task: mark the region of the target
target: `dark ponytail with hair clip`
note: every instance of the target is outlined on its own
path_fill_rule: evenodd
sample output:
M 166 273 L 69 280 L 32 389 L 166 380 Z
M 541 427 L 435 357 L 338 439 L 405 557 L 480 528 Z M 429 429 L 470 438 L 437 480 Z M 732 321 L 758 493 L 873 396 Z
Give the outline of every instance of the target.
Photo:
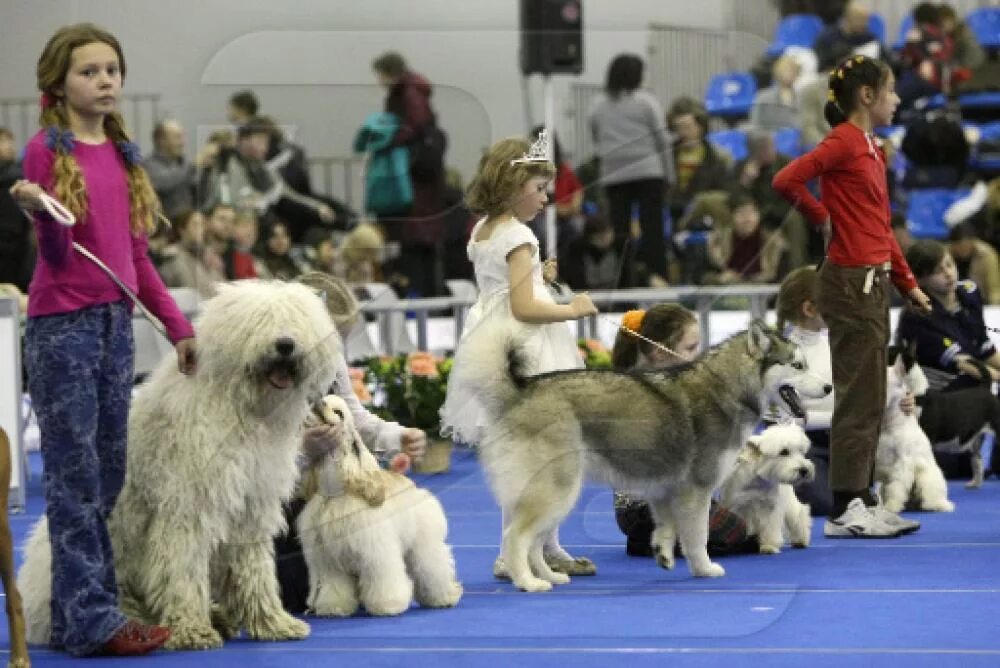
M 829 78 L 828 101 L 824 109 L 824 116 L 830 126 L 834 127 L 847 120 L 850 113 L 854 110 L 857 103 L 857 93 L 863 86 L 870 86 L 876 91 L 886 84 L 891 71 L 887 64 L 879 60 L 856 54 L 844 60 L 831 73 Z

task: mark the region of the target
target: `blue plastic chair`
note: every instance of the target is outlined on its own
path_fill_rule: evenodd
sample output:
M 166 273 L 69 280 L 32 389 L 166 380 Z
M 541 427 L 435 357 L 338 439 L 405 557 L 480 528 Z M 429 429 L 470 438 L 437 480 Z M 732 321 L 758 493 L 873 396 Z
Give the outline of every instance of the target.
M 774 140 L 776 149 L 780 153 L 793 158 L 797 157 L 802 154 L 802 145 L 801 132 L 799 128 L 791 127 L 777 129 L 774 133 Z
M 1000 170 L 1000 155 L 993 153 L 986 155 L 981 154 L 977 145 L 974 151 L 970 163 L 973 169 L 992 171 Z M 994 143 L 1000 142 L 1000 121 L 979 125 L 980 137 L 979 142 L 988 141 Z
M 751 74 L 744 72 L 730 72 L 713 76 L 709 82 L 704 97 L 704 104 L 709 115 L 732 119 L 739 119 L 749 116 L 756 90 L 756 82 Z
M 958 97 L 960 107 L 963 111 L 975 109 L 986 109 L 995 108 L 1000 109 L 1000 92 L 988 91 L 986 92 L 980 92 L 963 94 Z
M 992 49 L 1000 49 L 1000 7 L 983 7 L 971 11 L 966 18 L 967 24 L 983 48 Z
M 873 33 L 880 43 L 885 43 L 886 37 L 886 26 L 884 18 L 879 14 L 872 12 L 868 22 L 868 29 Z
M 896 39 L 892 47 L 897 50 L 901 50 L 904 46 L 906 41 L 906 34 L 914 27 L 914 19 L 912 14 L 907 14 L 902 20 L 899 27 L 899 31 Z
M 747 138 L 745 131 L 736 129 L 712 132 L 707 135 L 708 141 L 725 150 L 730 153 L 734 161 L 738 162 L 748 157 L 749 153 Z
M 799 46 L 807 48 L 812 48 L 818 36 L 824 28 L 824 24 L 819 16 L 811 14 L 793 14 L 785 17 L 779 23 L 776 30 L 775 37 L 767 51 L 768 55 L 776 56 L 782 54 L 786 48 L 792 46 Z
M 968 195 L 969 189 L 916 189 L 911 191 L 906 214 L 908 229 L 915 238 L 946 239 L 950 230 L 944 221 L 944 213 L 954 202 Z

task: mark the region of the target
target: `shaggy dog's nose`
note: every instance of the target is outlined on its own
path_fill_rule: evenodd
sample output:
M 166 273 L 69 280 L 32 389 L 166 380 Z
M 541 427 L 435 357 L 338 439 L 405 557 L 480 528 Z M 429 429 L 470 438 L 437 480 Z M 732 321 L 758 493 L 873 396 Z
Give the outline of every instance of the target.
M 798 475 L 800 478 L 804 478 L 808 477 L 809 473 L 809 472 L 808 468 L 804 467 L 800 467 L 798 470 Z
M 825 384 L 823 389 L 825 394 L 829 394 L 833 390 L 833 386 L 830 384 Z
M 280 337 L 275 343 L 275 347 L 280 356 L 289 357 L 294 351 L 295 347 L 295 343 L 293 339 L 286 337 Z

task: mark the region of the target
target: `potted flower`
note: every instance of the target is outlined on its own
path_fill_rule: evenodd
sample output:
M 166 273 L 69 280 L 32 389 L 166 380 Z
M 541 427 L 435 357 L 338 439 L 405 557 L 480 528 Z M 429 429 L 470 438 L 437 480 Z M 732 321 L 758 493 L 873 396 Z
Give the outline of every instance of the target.
M 578 345 L 581 357 L 587 369 L 611 369 L 613 365 L 611 353 L 600 340 L 594 339 L 581 339 L 578 340 Z

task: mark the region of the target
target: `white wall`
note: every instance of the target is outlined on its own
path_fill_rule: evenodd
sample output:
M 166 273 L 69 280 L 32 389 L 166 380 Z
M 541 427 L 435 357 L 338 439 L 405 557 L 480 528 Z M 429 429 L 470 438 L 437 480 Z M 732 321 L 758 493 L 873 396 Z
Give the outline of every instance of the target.
M 4 0 L 0 5 L 0 25 L 3 31 L 0 97 L 34 96 L 34 67 L 44 42 L 58 26 L 87 19 L 108 28 L 122 41 L 128 63 L 127 92 L 157 92 L 163 96 L 162 113 L 178 117 L 188 129 L 190 150 L 224 119 L 224 102 L 233 91 L 251 86 L 259 95 L 264 111 L 292 129 L 311 155 L 347 155 L 354 131 L 368 112 L 381 108 L 382 92 L 374 86 L 370 70 L 371 58 L 390 48 L 405 54 L 413 68 L 436 83 L 435 106 L 453 141 L 448 160 L 468 174 L 482 148 L 497 138 L 526 131 L 518 65 L 518 0 L 180 0 L 168 3 L 109 0 Z M 722 28 L 728 0 L 584 0 L 585 66 L 583 81 L 601 82 L 610 57 L 621 51 L 644 52 L 647 26 L 652 22 L 707 28 Z M 541 83 L 533 80 L 530 89 L 536 122 L 542 115 Z M 560 76 L 557 100 L 564 103 L 569 78 Z M 149 137 L 139 137 L 144 147 L 149 145 Z

